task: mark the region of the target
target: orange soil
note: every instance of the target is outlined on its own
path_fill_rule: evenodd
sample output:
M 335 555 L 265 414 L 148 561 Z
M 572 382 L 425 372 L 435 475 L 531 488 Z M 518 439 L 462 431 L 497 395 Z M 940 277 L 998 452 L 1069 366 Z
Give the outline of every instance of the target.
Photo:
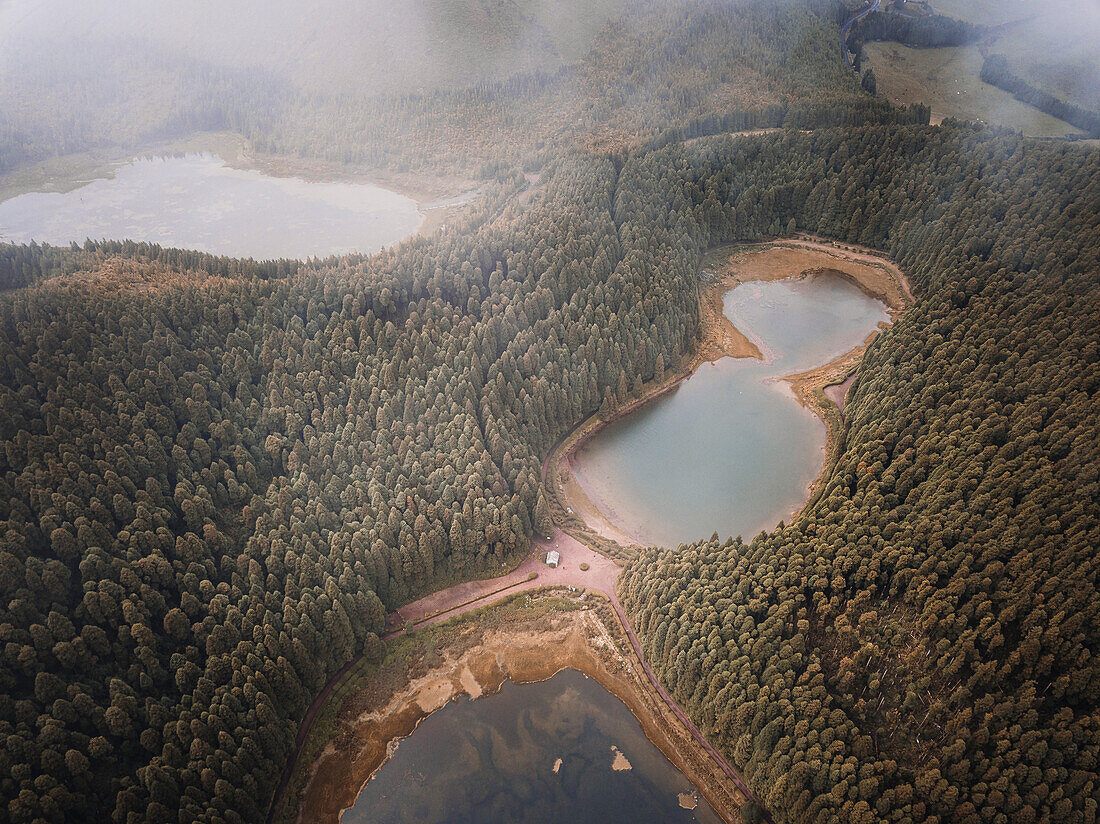
M 520 684 L 546 679 L 567 667 L 579 670 L 624 701 L 641 723 L 646 734 L 693 783 L 726 821 L 733 821 L 743 798 L 650 690 L 638 662 L 606 602 L 594 593 L 583 597 L 576 612 L 553 612 L 526 620 L 514 609 L 511 620 L 493 622 L 487 626 L 471 621 L 458 624 L 439 649 L 441 664 L 412 673 L 400 690 L 376 697 L 363 693 L 350 698 L 340 711 L 337 734 L 315 763 L 300 802 L 299 824 L 336 824 L 342 811 L 353 804 L 362 786 L 393 751 L 397 739 L 409 735 L 423 718 L 461 695 L 476 697 L 497 691 L 506 679 Z
M 360 693 L 341 707 L 338 733 L 313 766 L 299 806 L 299 822 L 333 822 L 353 802 L 361 786 L 387 757 L 396 738 L 410 734 L 422 718 L 462 693 L 474 696 L 497 690 L 505 678 L 525 682 L 545 679 L 567 666 L 583 671 L 627 704 L 656 745 L 690 779 L 719 814 L 729 821 L 743 802 L 742 783 L 664 691 L 638 653 L 638 643 L 624 616 L 613 588 L 619 565 L 557 528 L 552 539 L 534 542 L 532 556 L 507 577 L 455 586 L 403 607 L 389 621 L 395 635 L 405 621 L 424 627 L 548 584 L 591 589 L 584 611 L 543 614 L 536 622 L 486 626 L 464 621 L 449 635 L 441 666 L 405 679 L 403 688 L 379 698 Z M 807 238 L 707 255 L 716 275 L 701 297 L 701 342 L 692 358 L 617 414 L 626 414 L 684 381 L 702 361 L 722 357 L 760 357 L 759 349 L 724 317 L 721 295 L 744 280 L 774 280 L 795 276 L 842 275 L 899 313 L 912 302 L 912 293 L 898 268 L 869 250 L 826 243 Z M 789 378 L 799 398 L 827 421 L 831 442 L 838 422 L 824 405 L 823 387 L 843 380 L 859 362 L 866 344 L 817 369 Z M 560 515 L 580 486 L 569 482 L 567 457 L 606 423 L 593 416 L 560 444 L 544 464 L 548 489 Z M 628 537 L 605 521 L 592 529 L 592 502 L 586 502 L 566 520 L 580 524 L 586 540 L 595 536 L 618 551 L 617 539 Z M 562 554 L 562 565 L 552 570 L 541 562 L 550 547 Z M 559 476 L 567 480 L 563 487 L 553 483 Z

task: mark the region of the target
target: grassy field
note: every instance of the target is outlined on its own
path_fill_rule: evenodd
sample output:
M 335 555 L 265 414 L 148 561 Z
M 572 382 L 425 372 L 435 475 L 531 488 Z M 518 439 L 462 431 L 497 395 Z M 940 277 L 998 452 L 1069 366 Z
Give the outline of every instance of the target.
M 865 45 L 865 52 L 876 75 L 879 94 L 896 103 L 922 102 L 931 106 L 933 123 L 949 117 L 1007 126 L 1032 137 L 1059 137 L 1081 133 L 1078 129 L 1016 100 L 1011 94 L 982 82 L 979 77 L 983 60 L 977 46 L 924 49 L 911 48 L 892 42 L 870 42 Z
M 1032 0 L 932 0 L 931 4 L 936 13 L 977 24 L 995 26 L 1034 15 L 1038 9 Z
M 987 53 L 1000 53 L 1009 58 L 1013 72 L 1033 85 L 1076 105 L 1100 111 L 1100 61 L 1096 45 L 1100 40 L 1100 4 L 1077 2 L 1073 0 L 1053 0 L 1039 5 L 1030 0 L 931 0 L 937 13 L 978 24 L 1001 28 L 994 32 L 994 39 L 987 47 Z

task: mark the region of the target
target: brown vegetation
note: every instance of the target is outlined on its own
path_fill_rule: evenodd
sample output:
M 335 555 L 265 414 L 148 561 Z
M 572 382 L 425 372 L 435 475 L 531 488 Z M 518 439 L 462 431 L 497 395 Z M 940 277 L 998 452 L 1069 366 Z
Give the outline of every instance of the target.
M 338 821 L 340 813 L 353 803 L 361 787 L 391 754 L 395 740 L 410 734 L 423 718 L 463 694 L 475 698 L 498 691 L 506 679 L 520 684 L 543 680 L 568 667 L 583 672 L 628 705 L 649 737 L 726 820 L 733 820 L 741 799 L 710 759 L 698 748 L 648 684 L 609 604 L 595 592 L 562 602 L 563 590 L 523 597 L 443 627 L 430 634 L 405 639 L 360 689 L 345 700 L 338 713 L 335 735 L 309 770 L 309 779 L 301 797 L 297 821 L 306 824 Z

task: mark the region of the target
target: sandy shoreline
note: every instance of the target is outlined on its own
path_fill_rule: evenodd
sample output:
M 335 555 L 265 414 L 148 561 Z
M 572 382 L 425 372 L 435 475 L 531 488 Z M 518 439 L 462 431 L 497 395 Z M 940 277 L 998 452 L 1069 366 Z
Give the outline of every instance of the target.
M 311 764 L 301 763 L 305 781 L 300 797 L 290 797 L 279 822 L 335 822 L 402 738 L 410 734 L 424 717 L 462 695 L 476 696 L 497 692 L 506 679 L 521 683 L 544 680 L 564 668 L 578 669 L 627 704 L 649 738 L 692 783 L 724 820 L 734 821 L 744 797 L 650 683 L 610 602 L 596 591 L 576 593 L 559 587 L 556 592 L 573 600 L 570 607 L 563 602 L 530 620 L 518 615 L 520 605 L 548 597 L 538 588 L 387 644 L 417 644 L 430 637 L 432 649 L 406 651 L 397 669 L 346 682 L 351 694 L 332 699 L 338 710 L 335 730 L 319 729 L 326 745 Z M 760 349 L 728 321 L 722 311 L 722 295 L 740 281 L 842 275 L 899 312 L 911 303 L 911 294 L 896 267 L 864 250 L 836 251 L 810 239 L 739 248 L 727 259 L 739 264 L 713 277 L 701 295 L 700 345 L 678 367 L 607 419 L 591 416 L 558 444 L 543 465 L 555 522 L 576 540 L 613 558 L 629 558 L 638 551 L 631 537 L 611 523 L 587 497 L 570 471 L 572 454 L 603 427 L 680 385 L 701 363 L 723 357 L 760 357 Z M 844 423 L 839 408 L 826 398 L 826 386 L 846 387 L 874 331 L 861 346 L 814 370 L 787 377 L 798 399 L 826 422 L 826 463 L 810 492 L 831 472 Z M 861 265 L 841 269 L 847 254 Z M 812 264 L 792 269 L 792 252 L 796 262 Z
M 426 667 L 413 663 L 389 674 L 390 687 L 355 693 L 342 706 L 334 735 L 310 769 L 309 778 L 299 802 L 297 817 L 285 816 L 280 820 L 312 824 L 335 824 L 342 811 L 353 805 L 363 785 L 387 760 L 401 738 L 409 736 L 424 718 L 461 696 L 479 697 L 497 692 L 507 679 L 515 683 L 542 681 L 569 667 L 583 673 L 624 702 L 641 725 L 646 735 L 689 780 L 725 821 L 734 821 L 743 798 L 647 688 L 638 663 L 607 600 L 595 593 L 579 596 L 567 593 L 573 600 L 571 609 L 559 607 L 525 617 L 521 598 L 491 609 L 491 613 L 469 615 L 439 630 L 433 640 L 435 665 Z M 533 597 L 558 602 L 560 597 L 532 592 Z
M 625 525 L 615 522 L 613 508 L 587 490 L 575 471 L 577 453 L 604 427 L 677 388 L 703 364 L 725 357 L 762 358 L 761 344 L 736 328 L 723 312 L 723 295 L 743 282 L 838 276 L 861 289 L 865 294 L 886 304 L 894 321 L 914 300 L 909 284 L 897 266 L 875 251 L 851 245 L 838 245 L 807 236 L 761 244 L 719 247 L 704 254 L 700 266 L 709 277 L 700 294 L 700 326 L 698 343 L 693 352 L 662 381 L 647 385 L 638 399 L 622 407 L 606 420 L 593 415 L 558 445 L 547 462 L 547 485 L 557 502 L 551 507 L 570 533 L 583 540 L 594 533 L 606 543 L 600 549 L 617 555 L 640 543 Z M 797 400 L 824 422 L 826 428 L 825 459 L 822 469 L 807 488 L 807 499 L 784 520 L 790 520 L 809 504 L 834 465 L 843 428 L 843 402 L 867 347 L 885 326 L 869 333 L 861 345 L 814 369 L 780 378 L 790 384 Z

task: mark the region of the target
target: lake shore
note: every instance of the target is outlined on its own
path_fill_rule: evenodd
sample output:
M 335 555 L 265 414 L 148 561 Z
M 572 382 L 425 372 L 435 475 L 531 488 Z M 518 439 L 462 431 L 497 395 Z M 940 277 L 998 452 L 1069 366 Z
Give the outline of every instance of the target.
M 630 556 L 645 542 L 632 535 L 629 526 L 616 522 L 613 505 L 586 489 L 575 470 L 577 455 L 587 442 L 610 424 L 675 390 L 704 363 L 712 363 L 724 357 L 763 359 L 761 345 L 736 327 L 724 313 L 723 297 L 729 290 L 749 281 L 767 282 L 799 278 L 840 277 L 856 286 L 867 295 L 886 304 L 894 321 L 914 302 L 911 287 L 898 267 L 875 250 L 803 236 L 760 244 L 723 246 L 706 252 L 700 264 L 705 279 L 700 295 L 700 326 L 695 349 L 663 379 L 646 385 L 641 395 L 613 412 L 610 417 L 591 416 L 559 443 L 546 463 L 546 487 L 552 494 L 551 508 L 557 521 L 574 536 L 615 557 Z M 846 394 L 867 347 L 885 326 L 868 334 L 861 345 L 818 367 L 780 379 L 790 384 L 798 402 L 822 420 L 826 426 L 825 461 L 821 471 L 809 485 L 806 500 L 786 518 L 794 518 L 813 498 L 834 467 L 844 425 L 842 407 L 844 395 L 835 403 L 827 389 L 839 385 Z
M 356 664 L 340 681 L 306 739 L 277 822 L 309 824 L 338 821 L 341 811 L 353 805 L 360 789 L 392 752 L 400 739 L 412 733 L 421 720 L 458 697 L 492 694 L 507 680 L 522 683 L 545 680 L 564 668 L 578 669 L 625 702 L 653 742 L 724 819 L 734 821 L 744 797 L 656 692 L 626 637 L 627 631 L 604 596 L 590 589 L 580 601 L 566 588 L 557 589 L 533 589 L 450 619 L 387 642 L 387 660 L 377 669 Z M 712 278 L 699 298 L 720 310 L 703 317 L 701 337 L 712 345 L 697 347 L 682 364 L 606 420 L 593 416 L 575 429 L 549 455 L 543 467 L 555 521 L 575 539 L 614 558 L 630 558 L 638 548 L 611 523 L 600 524 L 587 507 L 577 508 L 558 478 L 568 470 L 567 459 L 583 442 L 616 418 L 629 413 L 678 386 L 710 357 L 746 356 L 744 342 L 729 330 L 738 331 L 720 311 L 722 294 L 747 279 L 743 268 Z M 807 406 L 820 394 L 819 412 L 833 435 L 842 431 L 843 421 L 836 406 L 826 402 L 823 387 L 847 376 L 864 352 L 862 346 L 809 373 L 789 377 Z M 814 277 L 836 268 L 836 253 L 810 249 L 814 265 L 792 275 Z M 792 276 L 791 270 L 771 259 L 763 275 L 772 281 Z M 890 282 L 877 275 L 860 286 L 880 292 Z M 531 607 L 529 597 L 555 606 L 525 614 Z M 779 244 L 748 248 L 748 252 L 760 253 Z M 899 293 L 907 294 L 902 282 L 894 281 Z M 900 312 L 909 299 L 897 297 Z M 822 478 L 832 469 L 828 459 Z M 858 270 L 844 273 L 856 279 Z
M 243 136 L 229 132 L 202 132 L 184 138 L 151 143 L 139 149 L 108 148 L 47 159 L 0 175 L 0 201 L 31 192 L 66 193 L 99 179 L 113 179 L 118 169 L 138 158 L 210 153 L 234 169 L 256 171 L 271 177 L 296 178 L 309 182 L 336 182 L 373 185 L 414 200 L 424 219 L 411 237 L 430 234 L 459 217 L 468 203 L 463 196 L 475 195 L 480 183 L 463 177 L 391 172 L 341 164 L 329 161 L 256 152 Z
M 353 679 L 331 728 L 318 731 L 329 739 L 308 769 L 298 803 L 288 803 L 279 822 L 307 824 L 334 824 L 343 811 L 354 804 L 361 788 L 424 718 L 464 695 L 472 699 L 497 692 L 506 680 L 521 684 L 546 680 L 567 667 L 582 672 L 626 704 L 649 738 L 686 777 L 724 820 L 734 821 L 743 798 L 650 689 L 610 603 L 597 593 L 558 589 L 538 590 L 399 640 L 389 651 L 386 660 L 359 683 Z

